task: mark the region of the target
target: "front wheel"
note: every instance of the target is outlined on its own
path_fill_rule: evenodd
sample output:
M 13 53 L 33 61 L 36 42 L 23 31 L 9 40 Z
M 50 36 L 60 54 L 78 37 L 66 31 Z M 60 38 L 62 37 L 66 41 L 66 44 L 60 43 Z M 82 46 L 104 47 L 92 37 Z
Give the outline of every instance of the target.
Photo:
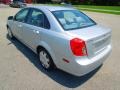
M 41 49 L 40 51 L 39 49 L 39 59 L 44 69 L 45 68 L 46 70 L 50 70 L 54 68 L 54 64 L 52 59 L 50 55 L 45 49 Z
M 13 35 L 10 29 L 8 27 L 7 29 L 8 31 L 8 35 L 10 39 L 13 39 Z

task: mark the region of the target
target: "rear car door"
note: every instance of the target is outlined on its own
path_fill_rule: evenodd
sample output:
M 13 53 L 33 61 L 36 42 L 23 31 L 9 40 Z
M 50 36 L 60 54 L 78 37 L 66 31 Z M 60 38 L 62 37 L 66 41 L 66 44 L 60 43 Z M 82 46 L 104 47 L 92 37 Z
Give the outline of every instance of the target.
M 41 37 L 41 31 L 42 31 L 46 30 L 50 28 L 50 25 L 48 20 L 44 13 L 40 10 L 39 9 L 31 8 L 31 11 L 29 15 L 28 16 L 27 23 L 23 25 L 23 32 L 22 33 L 23 37 L 21 38 L 24 38 L 24 42 L 28 45 L 30 45 L 28 46 L 32 49 L 35 49 L 36 43 L 39 43 L 37 42 L 41 39 L 40 35 Z
M 29 14 L 29 9 L 27 8 L 25 9 L 23 9 L 15 15 L 14 20 L 14 32 L 15 36 L 19 39 L 22 39 L 22 32 L 23 26 L 25 23 L 27 18 L 28 12 Z

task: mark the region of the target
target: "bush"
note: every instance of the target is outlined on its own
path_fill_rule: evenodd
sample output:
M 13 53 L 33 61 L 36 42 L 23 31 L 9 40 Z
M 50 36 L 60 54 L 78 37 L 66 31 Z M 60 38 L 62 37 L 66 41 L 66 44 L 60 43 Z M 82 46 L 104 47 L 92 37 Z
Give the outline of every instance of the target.
M 51 2 L 51 0 L 34 0 L 38 3 L 42 3 Z
M 63 0 L 68 3 L 69 2 L 73 4 L 79 4 L 92 5 L 120 5 L 120 0 Z
M 119 5 L 120 0 L 94 0 L 94 3 L 97 5 Z

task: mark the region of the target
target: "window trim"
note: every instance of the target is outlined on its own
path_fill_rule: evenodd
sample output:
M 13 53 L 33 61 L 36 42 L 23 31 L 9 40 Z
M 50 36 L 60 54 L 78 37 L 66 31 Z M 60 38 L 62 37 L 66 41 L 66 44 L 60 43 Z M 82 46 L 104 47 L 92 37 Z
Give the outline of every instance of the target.
M 18 22 L 25 23 L 27 22 L 28 16 L 30 12 L 30 9 L 29 8 L 25 8 L 21 10 L 14 16 L 13 20 Z M 28 13 L 26 14 L 24 22 L 23 22 L 16 20 L 16 16 L 20 14 L 22 12 L 26 10 L 28 10 Z
M 45 29 L 46 29 L 50 30 L 51 28 L 51 26 L 48 18 L 45 13 L 41 10 L 36 8 L 30 8 L 30 11 L 28 17 L 26 21 L 27 24 L 31 25 Z M 28 21 L 30 17 L 32 14 L 33 10 L 35 10 L 41 12 L 46 18 L 48 22 L 49 26 L 49 28 L 45 28 L 45 26 L 42 27 L 28 23 Z M 45 18 L 44 17 L 44 19 L 45 19 Z

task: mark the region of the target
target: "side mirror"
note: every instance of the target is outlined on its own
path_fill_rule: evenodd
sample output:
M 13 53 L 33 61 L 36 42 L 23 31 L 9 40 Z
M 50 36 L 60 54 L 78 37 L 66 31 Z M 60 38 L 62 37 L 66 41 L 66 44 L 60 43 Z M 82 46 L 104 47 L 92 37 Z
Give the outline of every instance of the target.
M 13 20 L 13 16 L 9 16 L 8 19 L 9 20 Z

